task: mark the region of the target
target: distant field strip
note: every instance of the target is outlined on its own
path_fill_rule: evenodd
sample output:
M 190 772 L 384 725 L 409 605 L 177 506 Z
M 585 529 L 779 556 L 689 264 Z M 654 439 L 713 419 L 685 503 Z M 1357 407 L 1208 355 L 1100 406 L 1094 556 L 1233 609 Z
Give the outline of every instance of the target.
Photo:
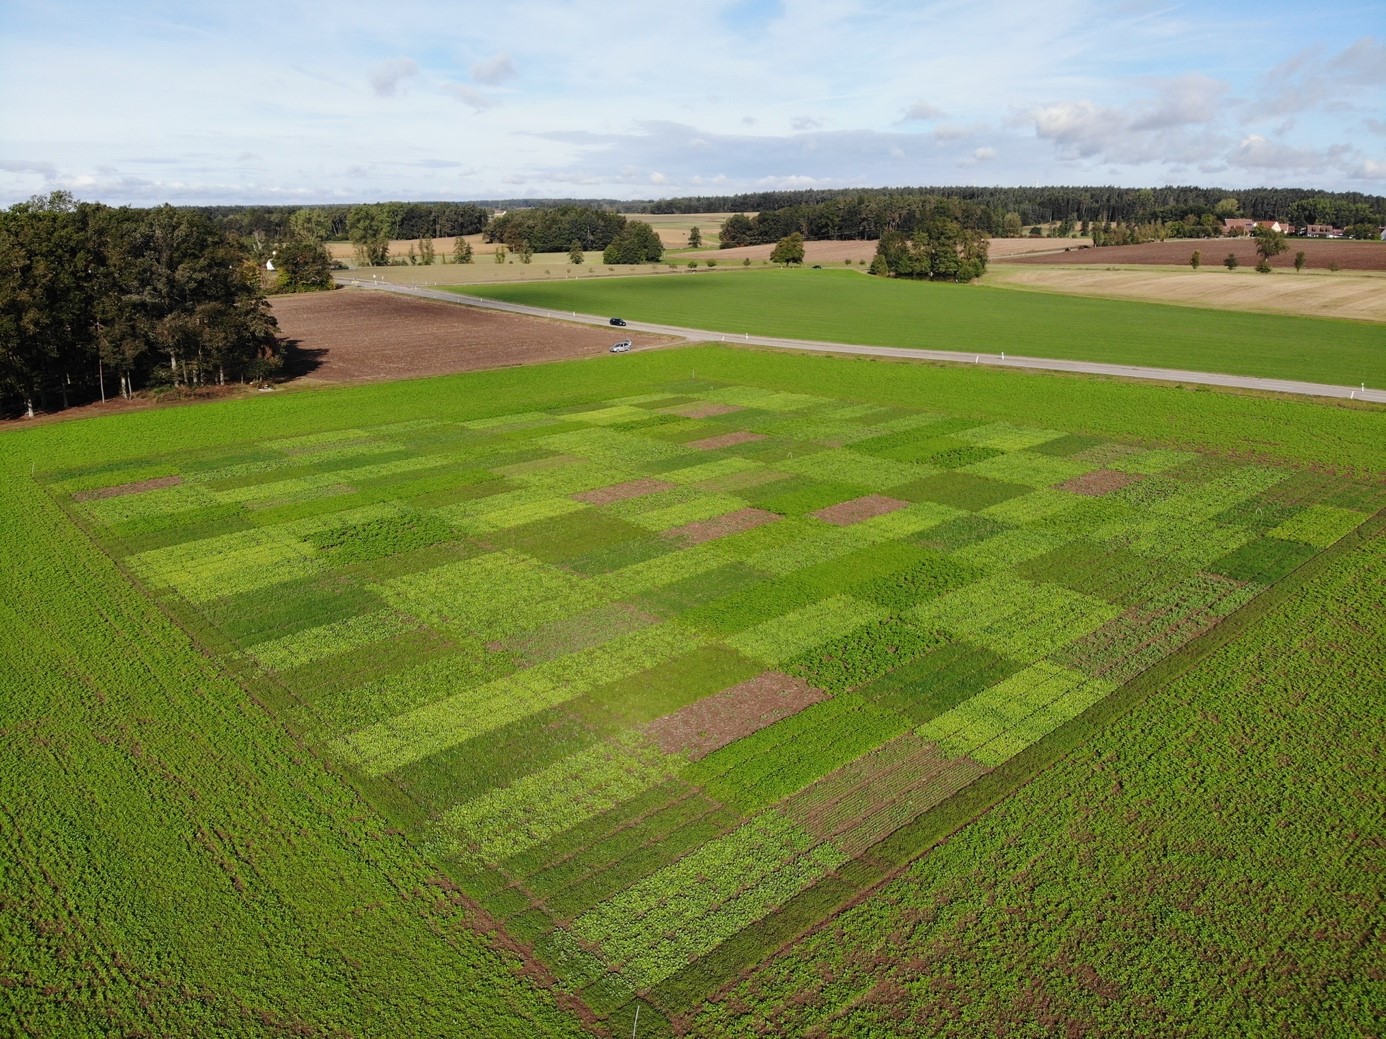
M 958 805 L 1023 784 L 1049 750 L 1084 736 L 1116 693 L 1358 528 L 1386 503 L 1381 483 L 1186 450 L 912 407 L 702 379 L 480 419 L 407 421 L 267 439 L 214 453 L 170 452 L 120 465 L 63 471 L 48 489 L 110 553 L 315 748 L 356 780 L 484 911 L 543 954 L 558 983 L 608 1021 L 626 1020 L 632 1003 L 679 1013 L 685 996 L 754 962 L 949 831 Z M 789 284 L 834 285 L 789 273 Z
M 959 350 L 1158 367 L 1377 388 L 1386 388 L 1386 358 L 1377 324 L 1325 318 L 1272 315 L 986 287 L 910 282 L 867 277 L 857 271 L 770 270 L 739 273 L 714 273 L 668 278 L 593 279 L 570 283 L 472 285 L 457 291 L 567 313 L 621 313 L 637 321 L 758 336 L 951 351 Z

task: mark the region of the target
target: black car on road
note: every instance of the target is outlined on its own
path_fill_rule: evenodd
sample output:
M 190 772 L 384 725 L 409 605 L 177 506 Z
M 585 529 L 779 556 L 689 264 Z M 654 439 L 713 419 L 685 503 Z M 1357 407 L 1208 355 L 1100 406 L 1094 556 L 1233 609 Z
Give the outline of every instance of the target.
M 610 325 L 624 327 L 627 323 L 625 320 L 619 317 L 612 317 L 609 322 Z

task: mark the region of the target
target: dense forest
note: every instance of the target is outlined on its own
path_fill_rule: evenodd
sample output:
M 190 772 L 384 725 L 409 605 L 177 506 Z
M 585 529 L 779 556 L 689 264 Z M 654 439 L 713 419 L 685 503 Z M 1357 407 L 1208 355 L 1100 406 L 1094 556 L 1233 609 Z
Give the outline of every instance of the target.
M 1341 227 L 1364 221 L 1386 224 L 1386 196 L 1289 188 L 1257 188 L 1241 190 L 1179 186 L 1155 188 L 1127 188 L 1108 186 L 996 187 L 942 186 L 761 192 L 724 196 L 704 196 L 658 200 L 641 207 L 627 202 L 623 211 L 662 214 L 721 212 L 756 213 L 829 205 L 861 211 L 887 209 L 899 199 L 941 197 L 971 204 L 991 225 L 979 228 L 994 234 L 1001 234 L 1006 213 L 1015 213 L 1023 225 L 1048 224 L 1067 220 L 1079 224 L 1170 222 L 1204 214 L 1262 219 L 1290 219 L 1298 223 L 1331 223 Z
M 264 378 L 278 366 L 274 321 L 261 287 L 261 267 L 246 244 L 204 213 L 170 206 L 140 210 L 77 201 L 60 191 L 0 211 L 0 415 L 27 414 L 85 403 L 154 386 L 191 387 Z

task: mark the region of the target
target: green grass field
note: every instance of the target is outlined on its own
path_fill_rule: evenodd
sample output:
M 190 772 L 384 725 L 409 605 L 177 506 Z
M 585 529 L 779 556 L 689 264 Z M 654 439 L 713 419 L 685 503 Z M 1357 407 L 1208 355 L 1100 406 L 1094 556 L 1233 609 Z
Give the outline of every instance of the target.
M 596 279 L 567 282 L 470 286 L 458 291 L 563 311 L 615 314 L 631 319 L 725 332 L 926 349 L 1001 352 L 1016 355 L 1131 364 L 1378 388 L 1386 387 L 1386 335 L 1379 324 L 1218 311 L 1188 307 L 1041 294 L 1006 289 L 872 279 L 857 272 L 771 269 L 652 278 Z
M 10 914 L 0 1007 L 29 1035 L 60 1019 L 95 1031 L 99 1010 L 76 965 L 118 949 L 119 1026 L 176 1035 L 230 1019 L 244 1035 L 301 1025 L 369 1034 L 447 1034 L 449 989 L 473 992 L 466 1019 L 490 1034 L 555 1034 L 575 1025 L 467 927 L 474 899 L 588 1007 L 624 1032 L 640 999 L 642 1035 L 698 1017 L 708 1035 L 727 1023 L 708 995 L 1036 774 L 1177 678 L 1229 623 L 1259 623 L 1316 564 L 1354 552 L 1386 498 L 1380 479 L 1386 412 L 1032 375 L 698 348 L 396 385 L 295 394 L 30 430 L 1 439 L 7 544 L 27 546 L 21 578 L 46 593 L 14 602 L 5 659 L 32 694 L 7 703 L 6 730 L 24 752 L 1 776 L 9 813 L 3 910 Z M 82 926 L 50 941 L 49 919 L 94 920 L 105 897 L 122 902 L 118 934 Z M 151 917 L 135 885 L 177 890 L 195 913 Z M 1004 841 L 1044 806 L 1006 813 L 980 840 Z M 367 1007 L 396 969 L 409 974 L 412 995 Z M 44 862 L 76 871 L 83 842 L 100 847 L 81 886 Z M 307 919 L 330 935 L 328 948 L 311 945 L 290 924 Z M 264 952 L 253 944 L 265 913 L 284 922 Z M 104 654 L 112 627 L 141 653 Z M 54 802 L 23 797 L 35 773 Z M 1341 578 L 1323 594 L 1358 600 Z M 159 848 L 200 833 L 163 862 Z

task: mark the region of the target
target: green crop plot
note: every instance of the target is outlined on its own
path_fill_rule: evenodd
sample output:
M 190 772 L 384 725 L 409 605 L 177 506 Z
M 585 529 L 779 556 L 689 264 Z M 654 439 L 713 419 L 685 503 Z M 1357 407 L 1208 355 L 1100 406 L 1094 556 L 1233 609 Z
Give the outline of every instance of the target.
M 562 987 L 620 1030 L 640 1005 L 643 1028 L 694 1008 L 707 993 L 930 845 L 979 784 L 998 797 L 1030 779 L 1055 739 L 1082 742 L 1129 686 L 1369 520 L 1386 498 L 1374 482 L 1062 429 L 1057 422 L 908 405 L 885 395 L 833 396 L 845 386 L 653 379 L 635 395 L 588 392 L 481 418 L 438 412 L 414 422 L 357 408 L 349 431 L 267 438 L 210 451 L 167 449 L 117 465 L 73 466 L 46 474 L 46 489 L 117 562 L 440 865 L 464 894 L 537 951 Z
M 852 271 L 774 270 L 673 277 L 604 279 L 536 284 L 470 285 L 456 291 L 564 312 L 619 313 L 631 319 L 721 332 L 951 351 L 1006 352 L 1013 355 L 1116 363 L 1386 388 L 1386 348 L 1379 325 L 1363 322 L 1226 312 L 1179 306 L 1032 293 L 1002 288 L 903 282 L 870 278 Z

